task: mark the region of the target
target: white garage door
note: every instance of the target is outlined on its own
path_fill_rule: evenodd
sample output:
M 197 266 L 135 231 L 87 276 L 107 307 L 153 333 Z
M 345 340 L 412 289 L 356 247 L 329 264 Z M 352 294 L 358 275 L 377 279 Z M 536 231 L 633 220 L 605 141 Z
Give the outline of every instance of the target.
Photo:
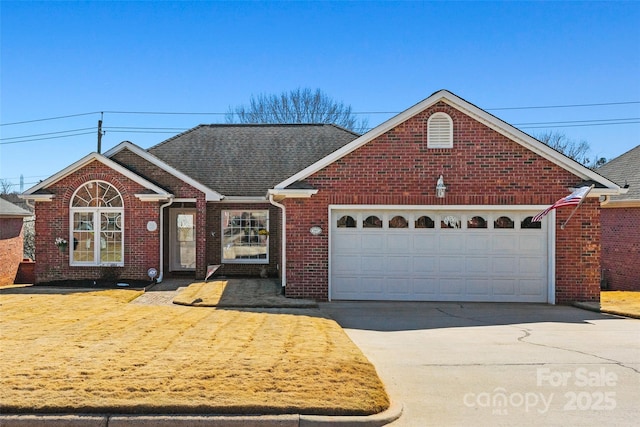
M 538 211 L 438 210 L 360 210 L 355 209 L 335 209 L 331 211 L 330 299 L 349 300 L 477 301 L 524 302 L 548 302 L 548 234 L 545 221 L 531 224 L 530 219 Z

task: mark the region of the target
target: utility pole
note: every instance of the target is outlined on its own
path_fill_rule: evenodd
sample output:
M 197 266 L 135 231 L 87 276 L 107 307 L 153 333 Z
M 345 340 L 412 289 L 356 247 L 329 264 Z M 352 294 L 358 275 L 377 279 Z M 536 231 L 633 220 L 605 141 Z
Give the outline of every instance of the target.
M 103 112 L 101 112 L 101 117 L 98 122 L 98 126 L 97 145 L 97 153 L 100 154 L 101 154 L 101 142 L 103 133 L 102 130 L 102 124 Z

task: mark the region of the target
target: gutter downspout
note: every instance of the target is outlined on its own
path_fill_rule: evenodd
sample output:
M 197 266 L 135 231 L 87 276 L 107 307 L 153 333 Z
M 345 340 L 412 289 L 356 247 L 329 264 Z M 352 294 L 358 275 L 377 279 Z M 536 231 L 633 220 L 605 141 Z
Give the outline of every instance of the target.
M 159 275 L 157 279 L 156 278 L 156 283 L 161 283 L 163 279 L 164 267 L 164 257 L 163 253 L 164 249 L 164 221 L 163 210 L 172 204 L 174 200 L 174 196 L 171 196 L 168 202 L 160 206 L 159 212 L 160 218 L 160 242 L 159 257 L 160 255 L 159 262 Z
M 269 201 L 272 205 L 277 207 L 281 209 L 282 214 L 281 221 L 282 222 L 281 227 L 282 228 L 281 235 L 281 262 L 282 266 L 281 273 L 282 287 L 285 288 L 286 286 L 286 207 L 282 204 L 275 202 L 273 198 L 273 194 L 269 194 Z

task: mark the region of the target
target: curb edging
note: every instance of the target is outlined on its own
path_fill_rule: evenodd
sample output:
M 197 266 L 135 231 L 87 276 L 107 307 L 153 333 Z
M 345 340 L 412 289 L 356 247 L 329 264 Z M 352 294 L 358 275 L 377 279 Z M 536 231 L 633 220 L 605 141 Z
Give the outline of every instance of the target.
M 380 413 L 367 416 L 333 416 L 311 415 L 266 415 L 262 416 L 226 415 L 86 415 L 63 414 L 57 415 L 50 414 L 0 415 L 0 427 L 169 427 L 243 427 L 247 426 L 268 427 L 311 427 L 330 426 L 353 427 L 380 427 L 395 421 L 402 415 L 403 405 L 399 403 L 392 403 L 388 409 Z

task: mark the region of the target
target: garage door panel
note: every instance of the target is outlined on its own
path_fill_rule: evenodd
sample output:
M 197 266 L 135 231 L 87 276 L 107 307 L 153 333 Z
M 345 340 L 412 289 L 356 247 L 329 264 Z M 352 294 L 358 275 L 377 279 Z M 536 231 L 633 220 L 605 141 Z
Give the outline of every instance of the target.
M 413 236 L 413 248 L 415 253 L 424 254 L 437 254 L 439 248 L 437 236 L 433 233 L 418 233 Z
M 433 299 L 435 295 L 439 294 L 439 285 L 438 281 L 432 278 L 421 277 L 411 279 L 413 293 L 417 295 L 422 297 L 421 300 L 429 299 Z
M 361 272 L 370 274 L 375 273 L 382 274 L 385 270 L 385 257 L 380 255 L 361 255 Z
M 443 230 L 439 237 L 439 241 L 438 252 L 442 254 L 460 254 L 465 248 L 465 237 L 462 230 Z
M 343 233 L 345 234 L 336 233 L 333 238 L 332 244 L 335 251 L 339 251 L 341 253 L 360 253 L 360 235 L 353 233 Z
M 521 257 L 518 259 L 519 267 L 519 271 L 520 275 L 524 275 L 528 276 L 532 275 L 535 276 L 539 275 L 539 272 L 543 269 L 546 264 L 545 259 L 538 257 Z
M 539 296 L 544 295 L 540 291 L 541 289 L 539 280 L 531 279 L 533 280 L 521 279 L 518 284 L 518 290 L 520 295 Z
M 465 246 L 467 250 L 472 252 L 477 251 L 486 252 L 491 244 L 490 237 L 487 233 L 483 233 L 475 234 L 467 232 L 467 238 Z
M 487 297 L 489 294 L 489 279 L 468 279 L 466 282 L 466 292 L 468 295 L 483 296 Z
M 386 267 L 389 273 L 391 273 L 395 276 L 396 275 L 408 275 L 408 277 L 411 277 L 412 265 L 412 259 L 406 255 L 404 256 L 388 256 L 386 259 Z
M 358 255 L 349 255 L 345 254 L 340 257 L 335 259 L 332 264 L 333 271 L 338 274 L 351 274 L 358 275 L 361 271 L 361 257 Z
M 437 258 L 433 256 L 414 256 L 412 259 L 413 263 L 412 270 L 415 274 L 422 275 L 426 273 L 434 273 L 437 268 Z
M 387 237 L 387 251 L 390 253 L 395 253 L 406 254 L 411 248 L 412 250 L 411 236 L 406 233 L 401 234 L 389 234 Z
M 397 277 L 386 280 L 387 294 L 399 297 L 402 296 L 406 296 L 400 299 L 407 299 L 411 297 L 413 288 L 412 287 L 411 279 L 408 277 Z
M 514 278 L 508 279 L 492 279 L 492 294 L 496 296 L 511 296 L 511 297 L 516 295 L 516 288 L 518 280 Z
M 530 253 L 537 254 L 545 248 L 543 247 L 544 241 L 540 237 L 540 233 L 535 229 L 532 234 L 529 235 L 519 236 L 519 245 L 518 250 L 522 253 Z
M 363 253 L 380 253 L 386 251 L 386 239 L 384 233 L 383 235 L 381 229 L 379 233 L 365 234 L 364 232 L 361 236 L 361 249 Z
M 487 257 L 466 257 L 464 264 L 466 268 L 466 273 L 486 274 L 489 270 L 489 261 Z
M 361 288 L 362 292 L 368 294 L 373 295 L 374 299 L 384 299 L 385 287 L 386 280 L 381 277 L 375 277 L 369 276 L 367 277 L 362 277 L 361 284 Z
M 518 236 L 514 233 L 504 233 L 501 229 L 492 235 L 492 252 L 496 254 L 509 254 L 515 252 L 519 247 L 519 243 Z
M 361 292 L 360 281 L 360 277 L 352 276 L 334 276 L 332 286 L 334 287 L 335 293 L 339 298 L 352 299 L 357 297 Z
M 500 256 L 496 256 L 491 258 L 491 270 L 494 275 L 501 276 L 507 275 L 512 276 L 518 273 L 519 266 L 519 262 L 517 257 L 513 256 L 508 257 Z
M 547 243 L 548 229 L 519 229 L 519 222 L 525 213 L 502 212 L 488 213 L 478 212 L 478 216 L 486 218 L 489 225 L 487 229 L 441 229 L 441 214 L 437 212 L 399 212 L 396 206 L 393 212 L 370 212 L 382 220 L 383 228 L 350 228 L 335 228 L 336 220 L 345 214 L 362 219 L 363 211 L 334 211 L 332 215 L 334 225 L 330 235 L 331 299 L 384 300 L 465 301 L 546 302 L 548 293 L 548 252 Z M 501 216 L 515 218 L 515 229 L 493 229 L 495 219 Z M 401 215 L 410 223 L 408 228 L 389 228 L 389 219 L 395 215 Z M 414 228 L 415 219 L 425 215 L 435 220 L 434 228 Z M 467 218 L 476 213 L 447 211 L 445 215 Z
M 465 279 L 460 277 L 456 278 L 445 278 L 440 280 L 440 293 L 448 297 L 455 296 L 461 297 L 464 293 L 465 285 Z
M 439 272 L 442 274 L 453 273 L 457 274 L 465 269 L 465 267 L 463 263 L 463 259 L 459 256 L 439 256 Z

